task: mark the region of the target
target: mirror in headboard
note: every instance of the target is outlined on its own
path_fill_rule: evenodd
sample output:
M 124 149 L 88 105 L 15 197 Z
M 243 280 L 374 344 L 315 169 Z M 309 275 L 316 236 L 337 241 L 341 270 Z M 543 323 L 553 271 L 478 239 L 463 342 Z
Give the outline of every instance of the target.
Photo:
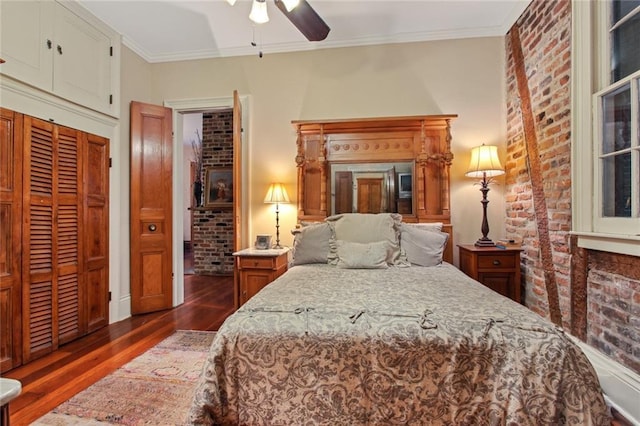
M 416 116 L 354 119 L 292 121 L 297 133 L 298 201 L 298 221 L 319 221 L 334 213 L 347 212 L 397 212 L 402 214 L 405 222 L 443 222 L 445 231 L 451 233 L 449 169 L 452 161 L 450 123 L 458 115 Z M 452 258 L 452 248 L 448 247 L 448 257 Z
M 360 163 L 331 163 L 329 175 L 330 179 L 330 214 L 349 213 L 379 213 L 384 212 L 408 214 L 412 214 L 412 188 L 413 162 Z

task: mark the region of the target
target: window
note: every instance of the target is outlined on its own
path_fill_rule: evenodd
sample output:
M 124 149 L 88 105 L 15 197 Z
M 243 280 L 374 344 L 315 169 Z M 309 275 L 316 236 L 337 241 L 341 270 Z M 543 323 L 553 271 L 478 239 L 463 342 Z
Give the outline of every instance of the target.
M 574 200 L 573 208 L 575 233 L 579 235 L 579 245 L 595 249 L 640 255 L 640 45 L 637 41 L 640 34 L 640 0 L 612 0 L 600 2 L 573 1 L 572 65 L 573 86 L 572 105 L 573 164 Z

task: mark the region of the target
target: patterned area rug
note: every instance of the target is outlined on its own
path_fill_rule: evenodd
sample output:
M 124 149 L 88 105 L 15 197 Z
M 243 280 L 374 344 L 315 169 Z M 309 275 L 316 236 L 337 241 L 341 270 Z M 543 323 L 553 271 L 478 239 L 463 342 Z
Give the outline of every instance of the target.
M 183 425 L 190 405 L 196 383 L 201 371 L 215 332 L 191 331 L 176 331 L 175 333 L 113 373 L 97 382 L 36 421 L 33 425 L 102 425 L 109 424 L 132 425 Z

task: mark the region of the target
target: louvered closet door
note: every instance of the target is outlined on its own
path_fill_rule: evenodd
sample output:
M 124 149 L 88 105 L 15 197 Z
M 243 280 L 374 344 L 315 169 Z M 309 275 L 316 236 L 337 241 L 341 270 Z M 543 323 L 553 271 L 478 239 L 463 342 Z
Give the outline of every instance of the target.
M 80 328 L 80 301 L 82 253 L 81 240 L 81 182 L 80 178 L 81 162 L 78 150 L 80 135 L 78 131 L 54 125 L 48 122 L 25 116 L 24 124 L 25 136 L 23 179 L 24 202 L 23 219 L 23 358 L 26 362 L 50 352 L 62 344 L 79 336 L 83 332 Z

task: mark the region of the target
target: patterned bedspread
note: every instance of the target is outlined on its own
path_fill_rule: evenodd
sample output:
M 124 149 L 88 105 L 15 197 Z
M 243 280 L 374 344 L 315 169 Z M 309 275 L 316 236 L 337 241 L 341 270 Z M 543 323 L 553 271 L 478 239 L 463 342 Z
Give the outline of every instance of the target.
M 611 424 L 596 374 L 582 352 L 557 327 L 522 306 L 473 281 L 450 264 L 433 267 L 392 268 L 380 270 L 348 270 L 326 265 L 298 265 L 269 285 L 225 321 L 214 341 L 190 410 L 189 424 L 294 425 L 553 425 L 602 425 Z

